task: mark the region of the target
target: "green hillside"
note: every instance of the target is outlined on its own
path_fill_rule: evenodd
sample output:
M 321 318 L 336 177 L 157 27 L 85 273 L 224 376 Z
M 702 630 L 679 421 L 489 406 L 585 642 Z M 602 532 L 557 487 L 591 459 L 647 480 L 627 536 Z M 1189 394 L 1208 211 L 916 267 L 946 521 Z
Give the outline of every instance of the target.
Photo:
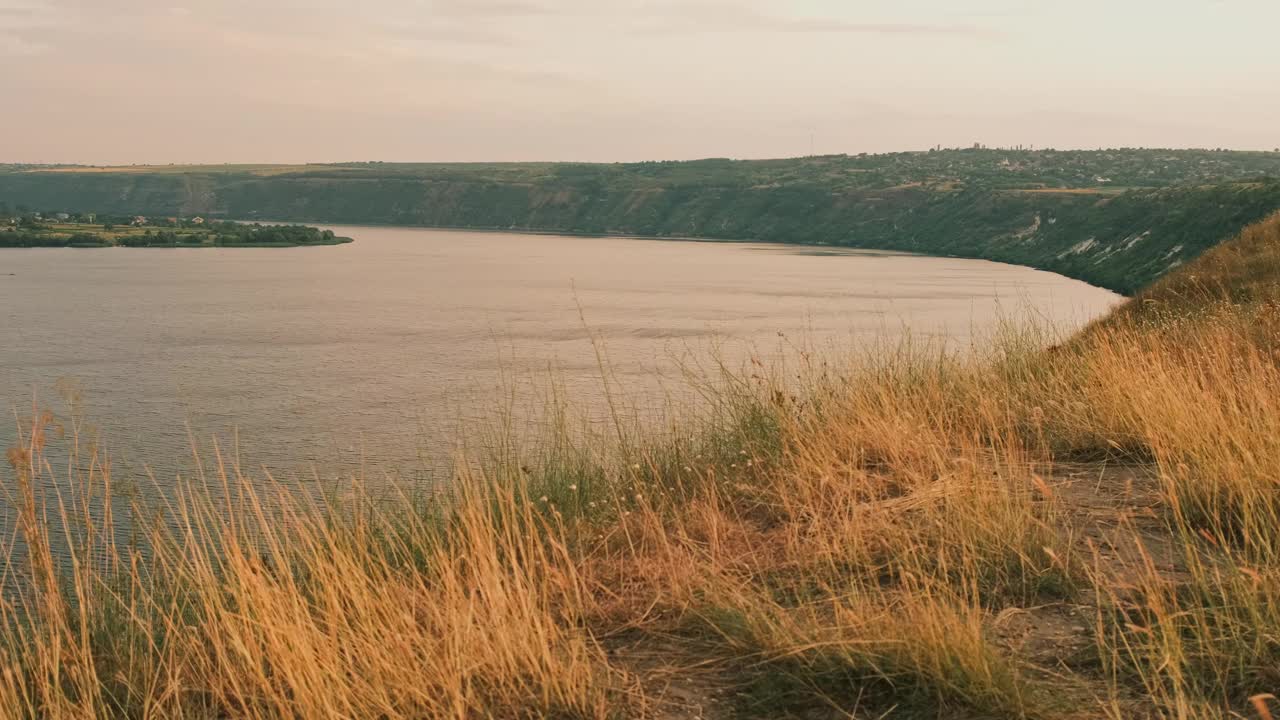
M 228 218 L 546 231 L 589 234 L 627 234 L 826 244 L 984 258 L 1044 268 L 1129 294 L 1280 207 L 1280 153 L 1191 150 L 1114 150 L 1081 152 L 971 149 L 757 161 L 714 160 L 620 164 L 385 164 L 103 167 L 0 167 L 0 203 L 43 210 L 92 209 L 99 212 L 207 216 Z

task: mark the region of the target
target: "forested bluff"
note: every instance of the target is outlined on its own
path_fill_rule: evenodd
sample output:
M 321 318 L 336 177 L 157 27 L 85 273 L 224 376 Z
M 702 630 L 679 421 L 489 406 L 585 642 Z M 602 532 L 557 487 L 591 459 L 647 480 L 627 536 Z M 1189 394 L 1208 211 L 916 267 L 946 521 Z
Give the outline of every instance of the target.
M 117 214 L 198 215 L 227 219 L 350 224 L 375 224 L 603 235 L 609 234 L 819 244 L 988 259 L 1042 268 L 1129 295 L 1280 207 L 1280 153 L 1203 150 L 1140 150 L 1058 151 L 976 148 L 876 155 L 840 155 L 778 160 L 712 160 L 605 164 L 561 163 L 428 164 L 356 163 L 312 165 L 129 166 L 0 166 L 0 204 L 49 211 L 70 208 Z

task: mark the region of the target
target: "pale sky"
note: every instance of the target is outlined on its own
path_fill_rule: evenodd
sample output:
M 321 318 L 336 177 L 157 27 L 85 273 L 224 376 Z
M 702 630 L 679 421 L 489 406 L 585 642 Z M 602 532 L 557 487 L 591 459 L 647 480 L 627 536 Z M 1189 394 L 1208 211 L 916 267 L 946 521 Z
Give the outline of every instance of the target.
M 875 152 L 973 144 L 1074 148 L 1138 146 L 1268 149 L 1280 146 L 1280 0 L 361 0 L 0 0 L 0 162 L 110 163 L 561 160 L 615 161 Z

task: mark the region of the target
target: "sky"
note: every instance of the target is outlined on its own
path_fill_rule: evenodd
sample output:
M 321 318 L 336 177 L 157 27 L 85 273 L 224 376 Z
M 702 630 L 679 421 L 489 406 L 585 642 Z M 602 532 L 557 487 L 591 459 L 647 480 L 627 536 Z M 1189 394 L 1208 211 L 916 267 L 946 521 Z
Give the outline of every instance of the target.
M 1079 148 L 1144 147 L 1280 148 L 1280 0 L 557 0 L 0 0 L 0 162 L 97 164 L 388 161 L 624 161 L 713 157 L 749 158 L 907 150 L 973 145 Z

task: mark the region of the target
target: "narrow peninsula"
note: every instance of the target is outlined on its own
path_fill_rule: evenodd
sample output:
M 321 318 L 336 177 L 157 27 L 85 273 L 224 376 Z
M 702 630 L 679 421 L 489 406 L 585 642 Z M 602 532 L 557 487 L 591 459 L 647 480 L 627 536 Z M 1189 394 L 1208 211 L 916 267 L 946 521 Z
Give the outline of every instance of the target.
M 17 214 L 0 213 L 0 248 L 62 247 L 85 248 L 123 247 L 289 247 L 334 245 L 353 242 L 351 238 L 338 236 L 332 231 L 301 225 L 268 225 L 206 220 L 200 217 L 192 218 L 104 217 L 88 214 L 22 212 Z

